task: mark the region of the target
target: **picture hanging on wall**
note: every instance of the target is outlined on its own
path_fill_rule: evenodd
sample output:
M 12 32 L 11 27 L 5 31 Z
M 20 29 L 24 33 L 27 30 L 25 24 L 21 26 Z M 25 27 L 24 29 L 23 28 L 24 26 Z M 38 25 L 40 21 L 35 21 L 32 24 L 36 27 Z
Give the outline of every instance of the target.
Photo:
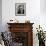
M 16 3 L 15 6 L 15 15 L 18 16 L 25 16 L 26 14 L 26 3 Z

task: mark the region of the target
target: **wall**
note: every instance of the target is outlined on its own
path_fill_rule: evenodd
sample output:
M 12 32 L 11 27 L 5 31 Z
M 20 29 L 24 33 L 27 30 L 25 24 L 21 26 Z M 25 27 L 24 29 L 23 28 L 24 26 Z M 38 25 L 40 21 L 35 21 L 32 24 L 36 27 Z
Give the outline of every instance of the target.
M 0 31 L 3 31 L 1 30 L 2 26 L 2 0 L 0 0 Z
M 46 18 L 46 0 L 40 0 L 40 23 L 43 28 L 44 31 L 46 31 L 46 20 L 45 22 Z
M 40 8 L 41 12 L 45 14 L 46 12 L 46 0 L 40 0 Z

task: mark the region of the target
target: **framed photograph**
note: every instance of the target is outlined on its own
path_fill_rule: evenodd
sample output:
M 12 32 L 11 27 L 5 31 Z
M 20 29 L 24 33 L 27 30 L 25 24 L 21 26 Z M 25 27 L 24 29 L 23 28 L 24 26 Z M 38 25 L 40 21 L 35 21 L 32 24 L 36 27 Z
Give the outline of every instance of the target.
M 25 16 L 26 14 L 26 3 L 16 3 L 15 6 L 15 15 L 18 16 Z

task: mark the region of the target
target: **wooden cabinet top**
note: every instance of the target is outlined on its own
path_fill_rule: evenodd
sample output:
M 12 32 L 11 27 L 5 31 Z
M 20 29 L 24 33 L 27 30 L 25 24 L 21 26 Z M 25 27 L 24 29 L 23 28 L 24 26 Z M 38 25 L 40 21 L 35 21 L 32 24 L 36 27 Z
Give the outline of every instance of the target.
M 9 25 L 33 25 L 35 23 L 6 23 Z

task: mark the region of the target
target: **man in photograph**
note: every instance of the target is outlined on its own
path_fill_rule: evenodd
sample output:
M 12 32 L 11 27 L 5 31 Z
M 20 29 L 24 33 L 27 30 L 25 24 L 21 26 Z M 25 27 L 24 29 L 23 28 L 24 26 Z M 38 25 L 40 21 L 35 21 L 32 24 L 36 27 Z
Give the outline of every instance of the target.
M 24 14 L 24 5 L 19 5 L 17 11 L 18 9 L 17 14 Z

